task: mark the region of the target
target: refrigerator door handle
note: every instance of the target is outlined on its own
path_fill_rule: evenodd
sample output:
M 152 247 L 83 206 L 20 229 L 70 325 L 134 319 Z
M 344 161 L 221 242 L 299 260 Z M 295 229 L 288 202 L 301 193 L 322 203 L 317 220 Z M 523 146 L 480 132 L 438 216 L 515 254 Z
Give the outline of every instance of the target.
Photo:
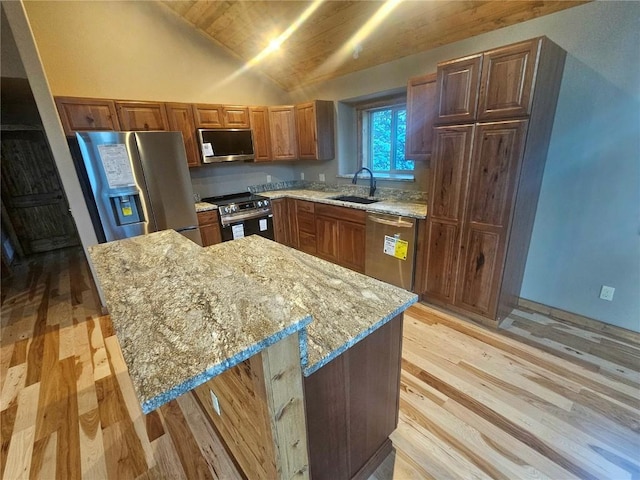
M 404 228 L 411 228 L 414 226 L 411 222 L 403 221 L 404 220 L 393 221 L 377 217 L 370 215 L 371 221 L 377 223 L 395 227 Z

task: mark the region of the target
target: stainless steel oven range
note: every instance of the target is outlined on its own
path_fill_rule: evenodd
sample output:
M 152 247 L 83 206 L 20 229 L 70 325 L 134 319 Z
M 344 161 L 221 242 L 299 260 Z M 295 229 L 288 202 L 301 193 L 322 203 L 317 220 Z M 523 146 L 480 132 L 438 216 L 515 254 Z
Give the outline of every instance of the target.
M 202 201 L 217 205 L 220 219 L 222 241 L 227 241 L 255 234 L 274 240 L 273 217 L 270 200 L 265 197 L 248 193 L 239 193 L 213 197 L 203 198 Z

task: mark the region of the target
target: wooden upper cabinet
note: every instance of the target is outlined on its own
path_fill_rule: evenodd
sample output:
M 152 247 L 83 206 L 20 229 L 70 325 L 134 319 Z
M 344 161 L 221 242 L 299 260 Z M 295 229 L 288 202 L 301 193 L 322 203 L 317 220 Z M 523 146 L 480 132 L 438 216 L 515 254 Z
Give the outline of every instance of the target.
M 169 130 L 168 120 L 164 103 L 152 102 L 137 102 L 115 101 L 120 125 L 124 131 L 164 131 Z
M 249 110 L 250 122 L 252 126 L 254 150 L 254 160 L 257 162 L 269 161 L 272 159 L 271 148 L 270 128 L 269 123 L 269 112 L 267 107 L 250 107 Z
M 296 135 L 295 106 L 277 106 L 268 108 L 272 156 L 273 160 L 294 160 L 298 158 Z
M 194 104 L 193 107 L 195 122 L 197 128 L 208 128 L 212 129 L 219 128 L 250 128 L 249 107 L 239 106 L 200 104 Z
M 223 109 L 222 105 L 194 104 L 193 109 L 196 128 L 224 128 L 223 115 Z
M 117 115 L 115 103 L 114 100 L 70 97 L 55 97 L 56 104 L 66 136 L 73 136 L 75 132 L 86 131 L 116 131 L 121 130 Z
M 334 112 L 333 101 L 314 101 L 296 105 L 296 126 L 298 153 L 299 159 L 320 160 L 329 160 L 335 158 Z
M 407 125 L 405 149 L 406 158 L 416 160 L 425 160 L 429 158 L 432 152 L 433 128 L 436 116 L 436 107 L 437 103 L 436 90 L 436 74 L 430 74 L 428 75 L 411 78 L 408 83 L 407 94 Z
M 241 106 L 223 106 L 222 110 L 223 112 L 223 124 L 225 128 L 250 128 L 251 124 L 250 122 L 249 107 Z
M 178 131 L 182 132 L 187 158 L 187 164 L 192 167 L 201 165 L 198 143 L 196 136 L 196 129 L 191 104 L 175 103 L 166 103 L 165 105 L 170 131 Z
M 478 120 L 488 120 L 527 116 L 530 112 L 532 96 L 532 90 L 538 54 L 542 40 L 537 38 L 529 41 L 485 52 L 483 60 L 482 75 L 478 109 Z
M 472 123 L 476 118 L 477 101 L 479 88 L 480 73 L 482 62 L 482 53 L 439 64 L 437 70 L 437 89 L 439 97 L 437 105 L 437 123 L 441 124 L 462 123 Z

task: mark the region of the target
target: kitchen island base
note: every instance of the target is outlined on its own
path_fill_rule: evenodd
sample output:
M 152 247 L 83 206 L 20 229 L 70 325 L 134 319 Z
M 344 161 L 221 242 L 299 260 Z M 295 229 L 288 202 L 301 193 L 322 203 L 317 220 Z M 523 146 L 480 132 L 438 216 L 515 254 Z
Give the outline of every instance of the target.
M 398 417 L 403 317 L 401 313 L 312 374 L 301 379 L 304 387 L 304 401 L 310 475 L 314 480 L 367 479 L 393 449 L 389 437 L 397 425 Z M 193 390 L 208 418 L 247 478 L 283 478 L 278 471 L 278 456 L 291 449 L 299 450 L 302 445 L 278 445 L 268 404 L 269 376 L 265 375 L 264 356 L 259 354 Z M 217 397 L 220 406 L 218 415 L 213 407 L 211 392 Z M 273 412 L 276 420 L 287 408 Z M 296 405 L 292 396 L 291 407 Z

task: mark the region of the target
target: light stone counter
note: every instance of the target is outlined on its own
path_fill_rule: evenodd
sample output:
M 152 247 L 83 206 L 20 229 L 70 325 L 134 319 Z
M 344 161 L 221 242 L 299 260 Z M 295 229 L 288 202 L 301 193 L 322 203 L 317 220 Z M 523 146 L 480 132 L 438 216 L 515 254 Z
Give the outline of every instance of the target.
M 196 202 L 195 204 L 195 208 L 197 213 L 214 210 L 218 210 L 218 206 L 207 202 Z
M 394 199 L 382 199 L 378 202 L 367 204 L 361 204 L 336 200 L 331 198 L 343 194 L 335 191 L 320 191 L 309 189 L 290 189 L 288 190 L 278 190 L 261 192 L 258 194 L 272 199 L 281 198 L 292 198 L 363 210 L 374 213 L 379 213 L 404 216 L 422 219 L 426 218 L 427 214 L 427 203 L 423 203 Z
M 193 243 L 174 231 L 163 231 L 144 236 L 93 246 L 89 249 L 134 386 L 145 413 L 150 411 L 230 368 L 296 331 L 300 331 L 300 357 L 304 374 L 309 375 L 417 301 L 414 294 L 257 236 L 253 236 L 204 248 Z

